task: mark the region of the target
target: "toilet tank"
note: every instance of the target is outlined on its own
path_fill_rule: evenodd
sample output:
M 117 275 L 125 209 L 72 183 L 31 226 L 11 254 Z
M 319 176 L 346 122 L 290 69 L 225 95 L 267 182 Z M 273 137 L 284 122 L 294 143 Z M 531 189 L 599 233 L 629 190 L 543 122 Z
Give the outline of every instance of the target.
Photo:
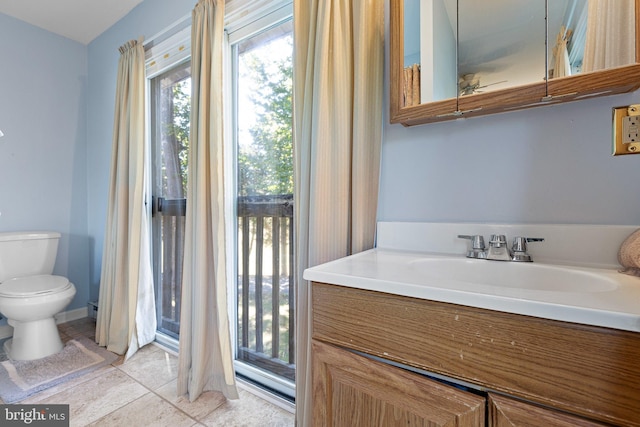
M 11 278 L 42 274 L 52 274 L 56 258 L 59 239 L 61 235 L 56 232 L 45 232 L 38 231 L 34 232 L 0 232 L 0 282 Z

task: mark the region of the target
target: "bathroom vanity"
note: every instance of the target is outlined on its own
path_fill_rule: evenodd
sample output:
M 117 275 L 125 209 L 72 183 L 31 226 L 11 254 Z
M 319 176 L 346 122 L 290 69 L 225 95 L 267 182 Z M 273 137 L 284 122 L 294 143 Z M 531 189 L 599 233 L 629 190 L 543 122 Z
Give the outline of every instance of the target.
M 401 250 L 396 246 L 403 233 L 396 226 L 379 227 L 378 248 L 307 270 L 304 277 L 312 282 L 312 309 L 313 417 L 315 425 L 366 425 L 547 426 L 640 425 L 640 279 L 623 275 L 610 268 L 591 268 L 575 265 L 558 267 L 575 273 L 575 283 L 553 289 L 527 281 L 517 289 L 518 276 L 511 276 L 516 289 L 480 276 L 474 284 L 468 277 L 438 278 L 428 270 L 438 270 L 437 260 L 459 260 L 459 270 L 466 269 L 464 255 L 431 255 L 427 252 Z M 412 227 L 409 240 L 424 235 L 427 247 L 440 239 L 438 250 L 460 248 L 455 240 L 442 239 L 456 224 Z M 603 246 L 616 247 L 632 228 L 615 230 L 589 229 L 585 234 L 602 233 Z M 495 263 L 488 271 L 512 266 L 503 262 L 472 260 L 477 263 Z M 484 225 L 468 225 L 470 235 L 487 231 Z M 551 239 L 549 251 L 563 252 L 562 244 Z M 565 227 L 565 233 L 585 233 L 585 229 Z M 436 259 L 434 264 L 415 268 L 425 259 Z M 552 274 L 554 267 L 540 265 L 541 271 Z M 595 280 L 581 291 L 578 284 Z M 566 283 L 574 280 L 570 275 L 562 277 Z M 539 270 L 522 270 L 534 276 Z M 598 255 L 581 253 L 583 259 Z M 600 264 L 607 264 L 611 259 L 600 259 Z M 540 275 L 541 282 L 552 276 Z

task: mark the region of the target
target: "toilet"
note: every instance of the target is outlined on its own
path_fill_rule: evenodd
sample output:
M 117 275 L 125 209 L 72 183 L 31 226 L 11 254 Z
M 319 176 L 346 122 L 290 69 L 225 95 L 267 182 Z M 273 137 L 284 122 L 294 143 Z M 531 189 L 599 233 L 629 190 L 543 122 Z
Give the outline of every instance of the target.
M 53 316 L 63 311 L 75 296 L 76 290 L 66 277 L 52 275 L 57 253 L 58 244 L 61 234 L 56 232 L 0 232 L 0 315 L 5 318 L 13 328 L 13 337 L 5 342 L 4 349 L 9 358 L 13 360 L 30 360 L 39 359 L 59 352 L 64 348 Z

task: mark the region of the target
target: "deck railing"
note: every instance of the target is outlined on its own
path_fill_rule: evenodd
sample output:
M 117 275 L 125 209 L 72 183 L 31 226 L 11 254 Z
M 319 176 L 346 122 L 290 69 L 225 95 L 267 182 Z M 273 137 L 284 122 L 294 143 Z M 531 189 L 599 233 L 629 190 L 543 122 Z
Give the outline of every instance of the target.
M 293 195 L 239 197 L 237 206 L 238 224 L 238 263 L 237 298 L 238 321 L 237 325 L 238 347 L 237 359 L 293 381 L 295 369 L 294 320 L 293 237 Z M 161 199 L 156 202 L 157 219 L 160 223 L 160 235 L 155 237 L 156 247 L 162 250 L 156 253 L 156 262 L 161 262 L 162 270 L 156 279 L 161 283 L 157 288 L 158 324 L 159 330 L 177 338 L 179 333 L 182 262 L 184 247 L 184 232 L 186 199 Z
M 159 221 L 159 227 L 154 227 L 154 263 L 161 268 L 156 268 L 156 303 L 158 330 L 175 338 L 179 337 L 182 276 L 182 263 L 184 251 L 184 243 L 186 199 L 172 199 L 156 198 L 154 202 L 154 221 Z
M 287 195 L 239 197 L 237 206 L 238 228 L 238 359 L 293 381 L 295 369 L 294 318 L 293 239 L 293 195 Z

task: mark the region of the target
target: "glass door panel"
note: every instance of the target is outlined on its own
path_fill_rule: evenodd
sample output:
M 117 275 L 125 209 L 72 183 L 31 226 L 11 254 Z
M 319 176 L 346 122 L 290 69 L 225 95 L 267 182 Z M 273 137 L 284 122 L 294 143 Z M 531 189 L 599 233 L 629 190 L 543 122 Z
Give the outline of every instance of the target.
M 182 264 L 184 245 L 187 173 L 187 157 L 189 142 L 191 78 L 190 75 L 190 63 L 186 62 L 175 67 L 152 79 L 150 83 L 151 127 L 152 155 L 153 161 L 153 229 L 154 267 L 158 331 L 171 337 L 177 339 L 179 334 L 180 316 Z
M 240 374 L 287 395 L 293 395 L 295 375 L 293 251 L 293 162 L 292 139 L 292 27 L 290 20 L 237 42 L 234 47 L 236 109 L 237 229 L 237 323 L 237 369 Z

